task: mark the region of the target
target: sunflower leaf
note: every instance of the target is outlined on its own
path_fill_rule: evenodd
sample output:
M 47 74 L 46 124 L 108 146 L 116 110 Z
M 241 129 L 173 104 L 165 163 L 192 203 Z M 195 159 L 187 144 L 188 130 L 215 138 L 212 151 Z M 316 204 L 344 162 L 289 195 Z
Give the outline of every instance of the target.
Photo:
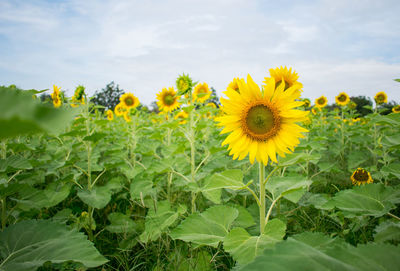
M 215 203 L 219 204 L 221 195 L 221 189 L 231 189 L 235 190 L 244 187 L 243 178 L 243 174 L 241 170 L 227 170 L 221 173 L 214 173 L 211 177 L 207 179 L 205 183 L 201 189 L 201 191 L 204 195 L 207 198 Z

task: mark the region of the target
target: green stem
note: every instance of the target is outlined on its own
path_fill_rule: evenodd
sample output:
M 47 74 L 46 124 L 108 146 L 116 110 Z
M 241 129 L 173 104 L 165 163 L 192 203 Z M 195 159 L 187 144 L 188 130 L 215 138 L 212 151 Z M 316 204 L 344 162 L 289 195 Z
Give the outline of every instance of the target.
M 262 162 L 259 162 L 259 177 L 260 195 L 260 199 L 259 197 L 260 205 L 259 209 L 260 221 L 260 235 L 263 234 L 265 226 L 265 184 L 264 182 L 265 168 Z
M 91 153 L 92 151 L 91 144 L 90 140 L 87 144 L 87 158 L 88 162 L 87 167 L 87 177 L 88 189 L 90 192 L 92 188 L 91 171 Z M 93 208 L 90 206 L 88 206 L 88 211 L 89 217 L 88 222 L 89 220 L 88 230 L 89 241 L 93 241 L 92 223 L 93 217 Z M 86 106 L 87 107 L 86 114 L 86 126 L 87 136 L 91 135 L 90 128 L 90 119 L 89 104 L 89 100 Z
M 2 208 L 1 218 L 2 218 L 2 229 L 4 232 L 4 230 L 6 226 L 6 218 L 7 220 L 6 213 L 6 196 L 5 198 L 1 200 Z
M 195 183 L 196 182 L 195 177 L 195 172 L 196 174 L 195 167 L 195 141 L 194 122 L 194 117 L 193 115 L 195 110 L 194 106 L 190 113 L 190 120 L 189 124 L 190 134 L 190 138 L 191 158 L 191 163 L 190 161 L 191 167 L 191 182 Z M 192 192 L 191 195 L 192 198 L 191 203 L 191 210 L 193 214 L 196 210 L 196 208 L 195 201 L 197 196 L 195 192 Z M 190 94 L 190 100 L 192 100 L 192 94 Z
M 273 208 L 276 203 L 278 202 L 281 197 L 279 197 L 273 201 L 272 202 L 270 207 L 267 213 L 267 215 L 265 219 L 265 224 L 266 226 L 268 222 Z

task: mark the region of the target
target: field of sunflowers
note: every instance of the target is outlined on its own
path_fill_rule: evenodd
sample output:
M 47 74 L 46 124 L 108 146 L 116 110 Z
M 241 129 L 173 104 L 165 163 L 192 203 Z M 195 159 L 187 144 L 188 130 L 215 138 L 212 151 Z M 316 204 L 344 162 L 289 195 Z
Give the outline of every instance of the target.
M 359 116 L 347 92 L 337 93 L 334 108 L 327 109 L 328 99 L 322 96 L 313 103 L 302 97 L 303 87 L 293 69 L 281 68 L 271 69 L 264 82 L 254 82 L 250 75 L 246 78 L 234 78 L 218 102 L 210 102 L 212 95 L 207 83 L 195 82 L 186 74 L 179 76 L 175 85 L 162 89 L 156 96 L 159 113 L 144 111 L 137 93 L 124 93 L 115 109 L 93 105 L 83 86 L 78 86 L 72 98 L 65 97 L 60 87 L 54 86 L 50 102 L 41 102 L 37 97 L 42 91 L 20 89 L 14 86 L 0 88 L 0 201 L 1 205 L 0 270 L 10 271 L 29 270 L 310 270 L 400 270 L 400 105 L 383 115 L 383 106 L 389 100 L 385 92 L 378 92 L 370 114 Z

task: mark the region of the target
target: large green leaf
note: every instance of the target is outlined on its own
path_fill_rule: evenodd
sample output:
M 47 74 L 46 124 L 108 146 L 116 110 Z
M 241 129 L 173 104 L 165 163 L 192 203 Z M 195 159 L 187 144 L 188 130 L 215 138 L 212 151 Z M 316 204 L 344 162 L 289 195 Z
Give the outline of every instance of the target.
M 332 239 L 320 233 L 302 233 L 302 234 L 290 237 L 285 241 L 279 243 L 272 249 L 267 249 L 251 263 L 240 268 L 239 270 L 248 271 L 274 270 L 278 271 L 295 270 L 303 271 L 338 270 L 360 271 L 371 270 L 398 270 L 400 263 L 400 248 L 392 245 L 376 244 L 359 245 L 357 248 L 339 239 Z
M 384 221 L 375 228 L 375 232 L 374 237 L 375 242 L 395 241 L 399 241 L 400 239 L 400 224 L 399 222 L 389 221 Z
M 232 223 L 237 217 L 239 213 L 236 208 L 228 206 L 220 205 L 211 207 L 202 213 L 195 213 L 186 218 L 181 224 L 170 233 L 170 236 L 174 239 L 178 239 L 200 245 L 207 245 L 217 247 L 218 243 L 224 239 L 227 234 Z
M 50 104 L 42 104 L 38 99 L 33 99 L 31 93 L 22 91 L 17 89 L 12 89 L 0 87 L 0 107 L 2 111 L 0 118 L 0 139 L 4 138 L 13 137 L 20 135 L 44 132 L 57 133 L 67 126 L 73 118 L 74 110 L 71 109 L 55 108 Z
M 136 229 L 136 223 L 127 215 L 121 213 L 115 212 L 114 213 L 110 213 L 108 216 L 108 220 L 112 223 L 110 225 L 106 226 L 106 229 L 111 232 L 116 233 L 125 233 L 134 232 Z
M 13 170 L 26 169 L 32 169 L 32 165 L 30 164 L 28 160 L 20 156 L 12 155 L 14 156 L 10 156 L 5 159 L 0 159 L 0 172 L 5 172 Z
M 111 199 L 111 197 L 112 191 L 107 187 L 94 187 L 90 190 L 79 190 L 77 194 L 80 199 L 86 204 L 92 207 L 99 209 L 101 209 L 105 207 Z
M 396 203 L 399 203 L 400 199 L 400 191 L 399 187 L 386 187 L 382 184 L 367 184 L 338 192 L 334 197 L 321 207 L 323 209 L 339 208 L 347 216 L 361 215 L 380 216 L 384 215 L 394 208 Z
M 298 201 L 305 192 L 304 188 L 310 185 L 313 181 L 307 180 L 305 177 L 300 176 L 296 177 L 273 177 L 268 181 L 266 185 L 266 189 L 271 193 L 274 199 L 276 199 L 282 196 L 295 203 L 299 202 Z
M 285 234 L 286 226 L 283 222 L 278 219 L 272 219 L 266 226 L 264 233 L 258 236 L 251 236 L 245 229 L 241 228 L 233 228 L 223 241 L 224 249 L 231 254 L 236 261 L 240 264 L 250 263 L 254 258 L 262 253 L 264 249 L 268 248 L 272 248 L 274 244 L 282 240 Z
M 35 270 L 46 262 L 60 263 L 66 261 L 72 261 L 79 262 L 88 267 L 96 267 L 108 262 L 96 249 L 91 242 L 87 240 L 86 236 L 82 233 L 70 230 L 65 226 L 56 222 L 43 220 L 26 220 L 10 226 L 0 233 L 0 254 L 3 260 L 0 266 L 0 270 L 11 271 L 26 271 Z
M 207 198 L 215 203 L 220 204 L 221 190 L 222 188 L 229 189 L 233 189 L 233 190 L 242 188 L 244 186 L 243 179 L 243 174 L 241 170 L 228 170 L 221 173 L 216 173 L 207 179 L 204 185 L 201 189 L 201 191 Z

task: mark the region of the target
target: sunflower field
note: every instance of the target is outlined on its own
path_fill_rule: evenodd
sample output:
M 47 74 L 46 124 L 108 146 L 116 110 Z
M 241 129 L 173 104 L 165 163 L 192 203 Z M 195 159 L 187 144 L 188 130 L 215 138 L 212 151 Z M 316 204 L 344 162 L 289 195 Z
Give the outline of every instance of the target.
M 176 85 L 163 88 L 156 96 L 159 113 L 150 112 L 140 105 L 140 96 L 135 92 L 124 93 L 115 109 L 92 104 L 83 86 L 78 86 L 72 97 L 66 97 L 59 86 L 52 87 L 51 102 L 42 102 L 37 98 L 42 91 L 20 89 L 14 86 L 0 87 L 0 193 L 1 215 L 0 248 L 0 270 L 10 271 L 29 270 L 330 270 L 400 270 L 400 106 L 394 106 L 389 113 L 383 106 L 389 101 L 386 92 L 377 92 L 374 107 L 368 107 L 371 113 L 361 116 L 346 92 L 338 93 L 333 107 L 327 108 L 328 99 L 322 96 L 313 103 L 302 97 L 303 87 L 293 69 L 281 68 L 271 69 L 264 82 L 254 82 L 250 75 L 246 78 L 234 78 L 218 102 L 210 102 L 213 96 L 207 83 L 193 81 L 189 75 L 183 74 L 177 78 Z

